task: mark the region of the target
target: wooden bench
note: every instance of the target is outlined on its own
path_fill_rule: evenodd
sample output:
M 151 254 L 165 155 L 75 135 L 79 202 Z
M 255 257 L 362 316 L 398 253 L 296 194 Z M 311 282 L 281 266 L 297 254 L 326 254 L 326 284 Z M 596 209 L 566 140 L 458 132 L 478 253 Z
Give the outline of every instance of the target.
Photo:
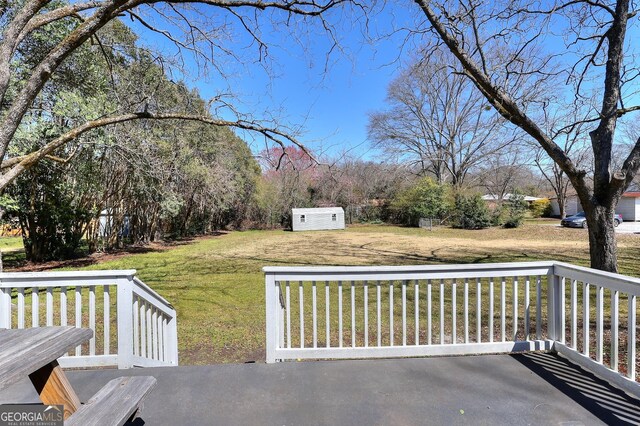
M 141 402 L 155 386 L 157 380 L 152 377 L 122 377 L 110 381 L 93 397 L 83 406 L 63 371 L 58 364 L 57 359 L 76 347 L 89 340 L 93 335 L 92 330 L 72 327 L 38 327 L 25 329 L 0 330 L 0 390 L 13 384 L 28 376 L 45 405 L 64 405 L 65 425 L 122 425 L 135 414 Z

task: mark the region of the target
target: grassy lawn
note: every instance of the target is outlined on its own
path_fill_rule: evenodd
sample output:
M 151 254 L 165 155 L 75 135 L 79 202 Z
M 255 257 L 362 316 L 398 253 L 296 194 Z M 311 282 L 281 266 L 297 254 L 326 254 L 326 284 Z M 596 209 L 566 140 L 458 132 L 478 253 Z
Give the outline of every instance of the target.
M 23 244 L 22 237 L 0 237 L 0 250 L 5 251 L 14 251 L 23 249 Z
M 580 229 L 561 229 L 550 225 L 558 222 L 533 222 L 517 230 L 496 229 L 466 231 L 443 228 L 432 231 L 390 226 L 352 226 L 346 231 L 296 233 L 280 231 L 258 231 L 232 232 L 214 237 L 202 238 L 167 249 L 126 256 L 89 266 L 88 269 L 137 269 L 140 278 L 169 300 L 177 309 L 179 321 L 180 364 L 204 364 L 226 362 L 240 362 L 264 359 L 264 283 L 261 268 L 266 265 L 390 265 L 527 261 L 555 259 L 588 266 L 587 232 Z M 620 268 L 623 273 L 640 277 L 640 237 L 622 234 L 619 238 Z

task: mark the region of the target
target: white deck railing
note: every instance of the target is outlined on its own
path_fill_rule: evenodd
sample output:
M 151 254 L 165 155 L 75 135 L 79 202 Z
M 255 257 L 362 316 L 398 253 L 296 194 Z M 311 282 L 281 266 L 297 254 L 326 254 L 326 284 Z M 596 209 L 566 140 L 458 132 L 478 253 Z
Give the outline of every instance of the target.
M 551 350 L 556 351 L 626 389 L 640 394 L 636 371 L 637 356 L 636 345 L 637 309 L 636 298 L 640 293 L 640 280 L 633 278 L 557 262 L 532 262 L 499 264 L 387 267 L 265 267 L 266 280 L 267 360 L 361 358 L 498 353 L 535 350 Z
M 135 277 L 136 270 L 116 271 L 84 271 L 24 273 L 0 273 L 0 328 L 17 328 L 66 325 L 91 328 L 95 335 L 86 345 L 78 346 L 75 351 L 60 359 L 62 367 L 92 367 L 115 366 L 119 368 L 129 368 L 139 366 L 162 366 L 178 364 L 176 312 L 169 302 Z

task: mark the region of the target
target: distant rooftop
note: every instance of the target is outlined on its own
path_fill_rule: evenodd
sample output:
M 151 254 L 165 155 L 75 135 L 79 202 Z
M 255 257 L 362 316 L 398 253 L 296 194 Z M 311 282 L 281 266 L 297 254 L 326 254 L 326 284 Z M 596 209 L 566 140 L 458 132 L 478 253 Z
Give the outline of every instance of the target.
M 292 211 L 293 214 L 302 214 L 323 213 L 342 213 L 344 212 L 342 207 L 323 207 L 321 208 L 293 208 Z
M 492 194 L 488 194 L 483 196 L 482 195 L 482 199 L 486 201 L 497 201 L 501 198 L 497 196 Z M 528 196 L 524 196 L 524 201 L 534 201 L 542 199 L 543 198 L 538 197 Z M 502 200 L 510 200 L 514 195 L 510 193 L 506 193 L 502 198 Z

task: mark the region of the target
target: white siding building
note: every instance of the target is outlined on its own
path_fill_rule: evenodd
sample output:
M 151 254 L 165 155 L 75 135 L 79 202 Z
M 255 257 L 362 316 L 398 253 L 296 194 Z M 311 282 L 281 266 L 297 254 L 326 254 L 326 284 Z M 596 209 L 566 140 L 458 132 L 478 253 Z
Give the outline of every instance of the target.
M 340 207 L 332 207 L 328 208 L 296 208 L 292 209 L 292 231 L 328 230 L 345 229 L 345 219 L 344 210 Z
M 623 194 L 619 201 L 618 205 L 616 209 L 616 213 L 621 214 L 624 221 L 640 221 L 640 192 L 633 191 L 633 192 L 630 191 Z M 578 196 L 568 196 L 566 203 L 566 215 L 570 216 L 582 211 L 583 209 L 577 197 Z M 557 199 L 553 198 L 550 201 L 554 217 L 560 215 Z
M 565 203 L 565 210 L 566 216 L 570 216 L 574 215 L 579 212 L 583 211 L 582 207 L 579 200 L 578 200 L 577 196 L 568 196 Z M 551 198 L 550 202 L 552 210 L 552 215 L 559 217 L 560 215 L 560 211 L 558 202 L 557 198 Z
M 640 192 L 627 192 L 622 195 L 619 201 L 616 212 L 622 215 L 624 221 L 640 221 Z

